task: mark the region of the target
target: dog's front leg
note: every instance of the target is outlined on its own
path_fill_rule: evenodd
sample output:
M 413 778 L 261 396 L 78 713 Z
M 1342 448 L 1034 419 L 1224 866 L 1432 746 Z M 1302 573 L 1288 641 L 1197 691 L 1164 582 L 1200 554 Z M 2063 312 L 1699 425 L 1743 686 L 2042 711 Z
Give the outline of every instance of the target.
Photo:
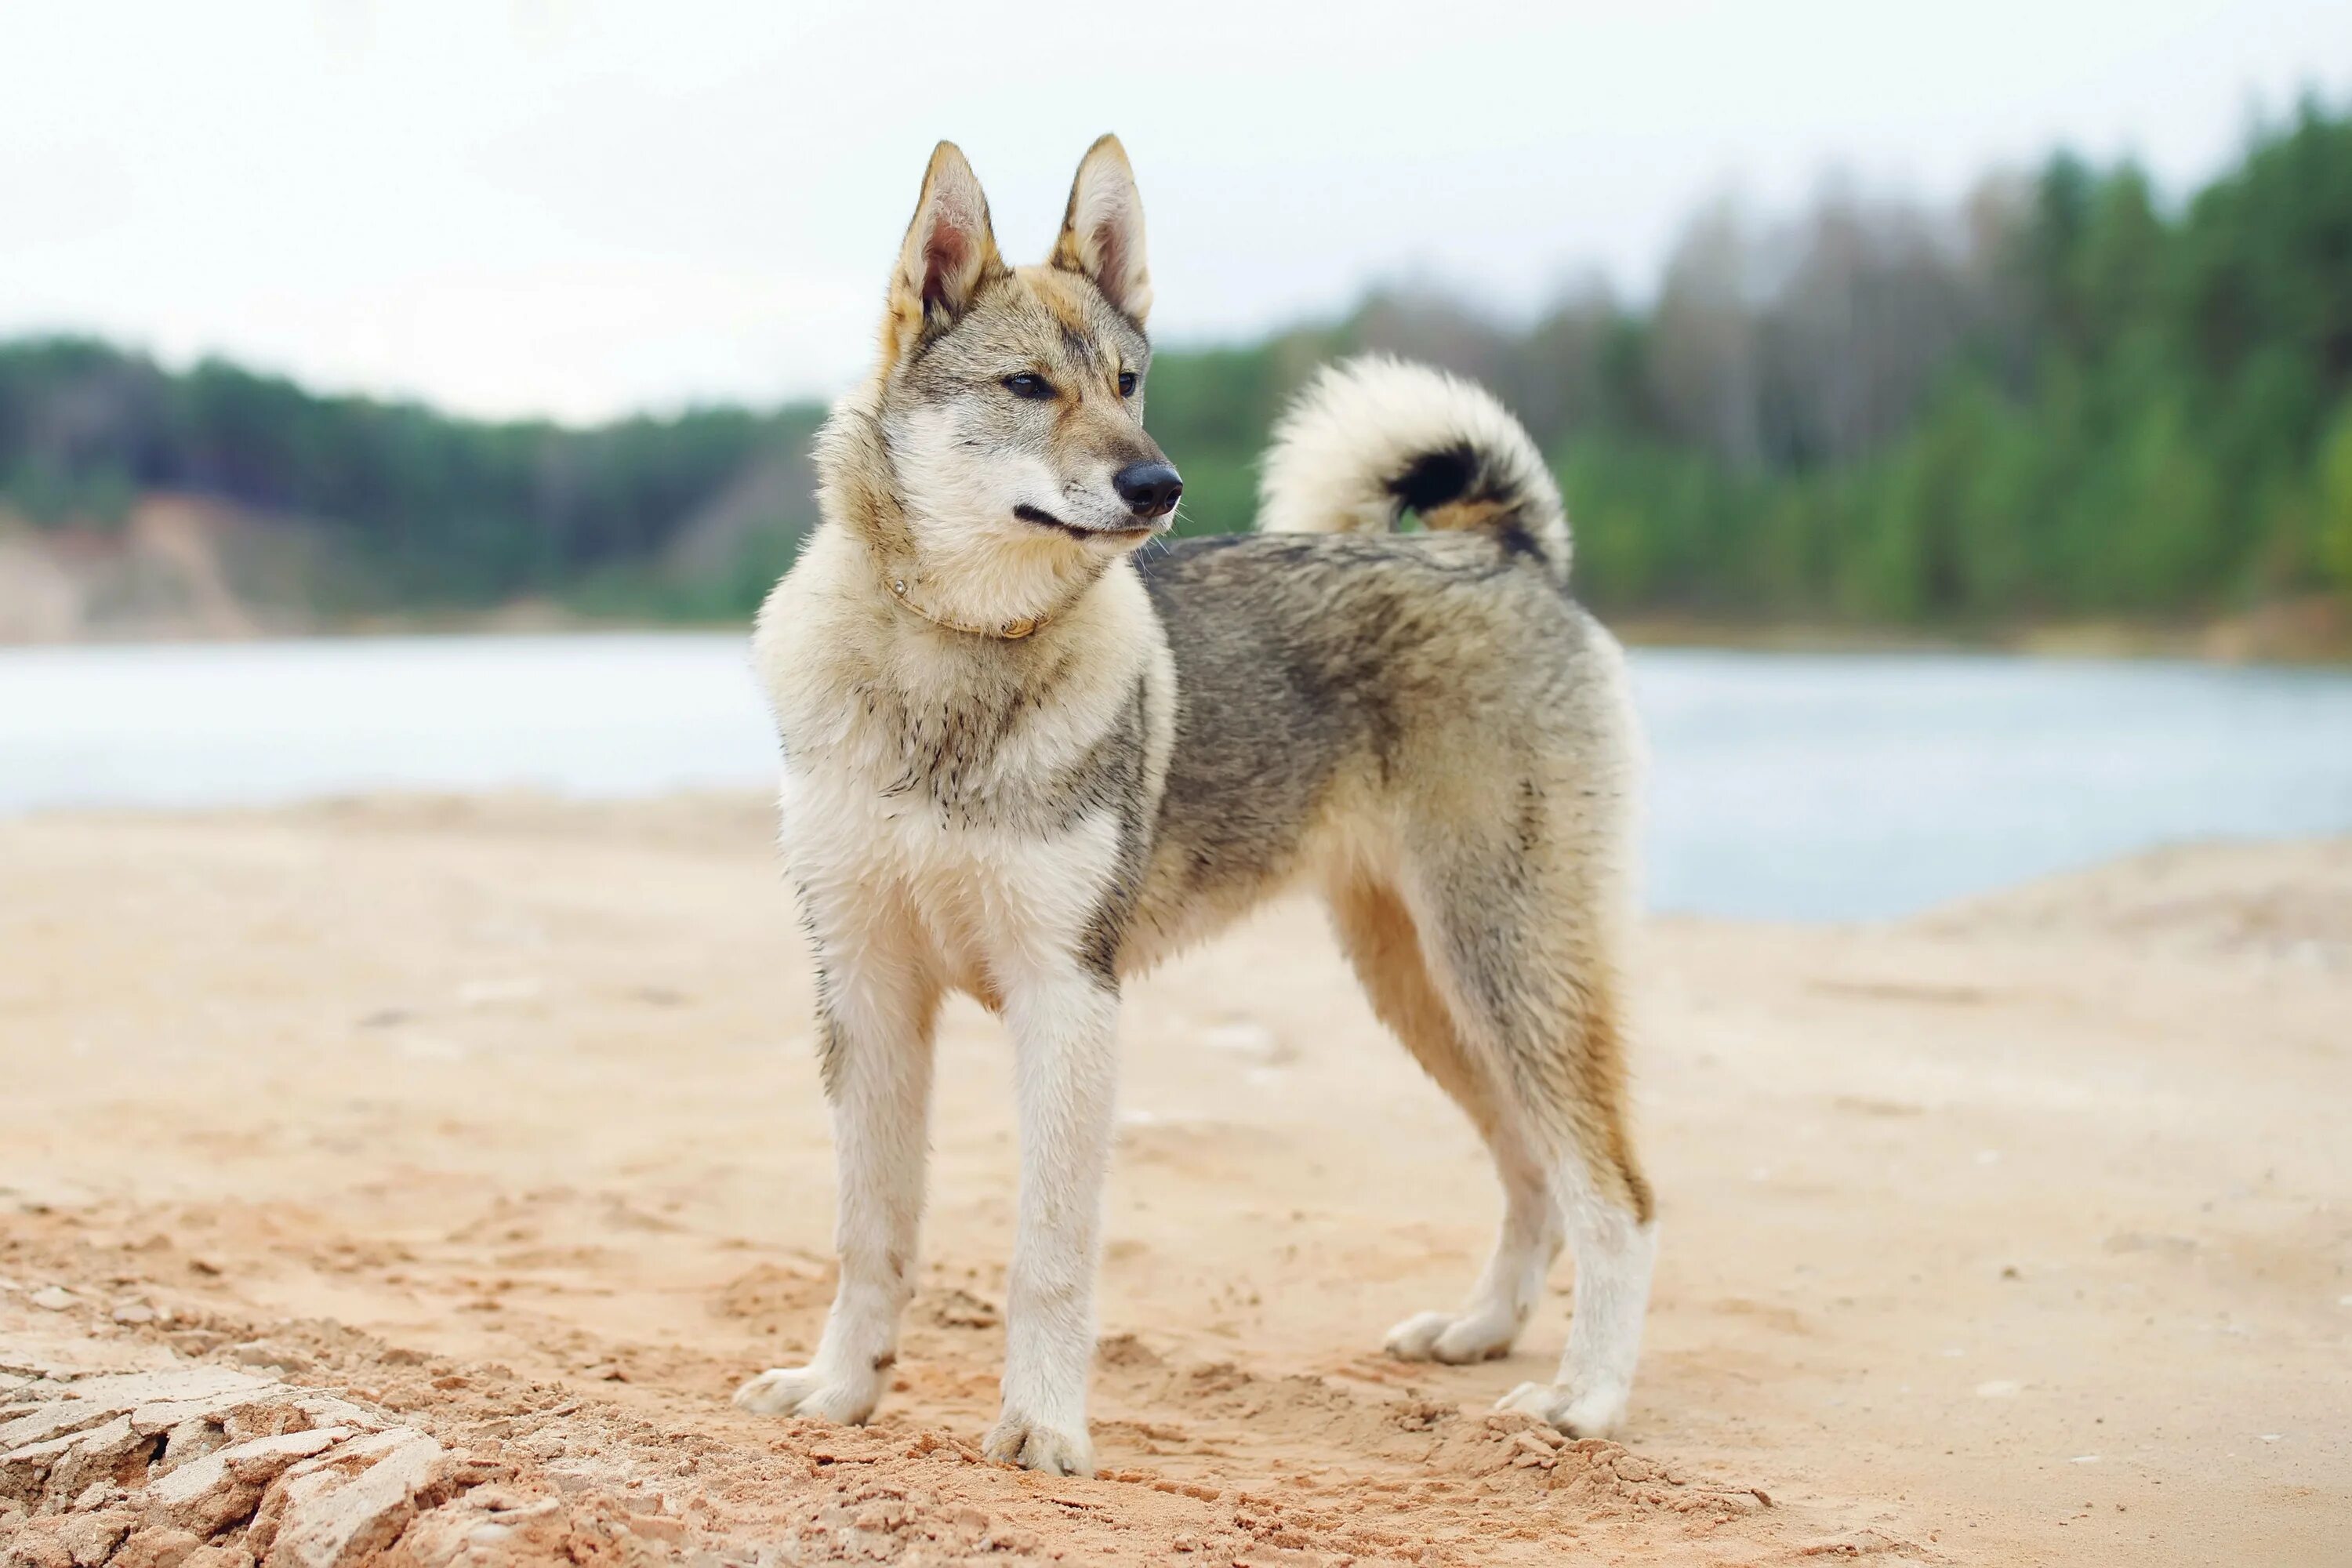
M 924 1189 L 934 1029 L 940 990 L 913 945 L 895 931 L 868 929 L 856 942 L 823 942 L 820 1027 L 821 1071 L 832 1115 L 839 1186 L 835 1231 L 840 1279 L 816 1354 L 805 1367 L 772 1369 L 744 1384 L 734 1395 L 736 1405 L 761 1415 L 803 1414 L 840 1422 L 863 1423 L 873 1412 L 896 1356 L 900 1318 L 911 1292 Z
M 1069 969 L 1034 976 L 1009 994 L 1007 1021 L 1013 1035 L 1021 1158 L 1016 1236 L 1008 1289 L 1006 1360 L 1000 1419 L 984 1440 L 984 1452 L 992 1459 L 1059 1474 L 1090 1475 L 1093 1468 L 1085 1410 L 1095 1339 L 1094 1300 L 1102 1199 L 1114 1116 L 1116 994 L 1107 982 L 1074 964 Z

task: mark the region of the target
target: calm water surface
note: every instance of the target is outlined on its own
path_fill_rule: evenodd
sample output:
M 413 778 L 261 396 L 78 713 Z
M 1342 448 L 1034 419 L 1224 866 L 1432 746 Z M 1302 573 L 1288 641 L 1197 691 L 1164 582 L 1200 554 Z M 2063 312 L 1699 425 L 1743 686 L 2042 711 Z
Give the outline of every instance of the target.
M 2276 837 L 2352 831 L 2352 675 L 2326 671 L 1955 656 L 1805 656 L 1676 650 L 1636 652 L 1633 668 L 1652 747 L 1647 881 L 1654 908 L 1746 916 L 1832 920 L 1892 914 L 2156 844 L 2214 837 Z M 773 775 L 773 744 L 737 637 L 652 635 L 386 639 L 0 650 L 0 813 L 71 806 L 257 805 L 367 790 L 535 787 L 583 795 L 628 796 L 692 786 L 761 786 Z

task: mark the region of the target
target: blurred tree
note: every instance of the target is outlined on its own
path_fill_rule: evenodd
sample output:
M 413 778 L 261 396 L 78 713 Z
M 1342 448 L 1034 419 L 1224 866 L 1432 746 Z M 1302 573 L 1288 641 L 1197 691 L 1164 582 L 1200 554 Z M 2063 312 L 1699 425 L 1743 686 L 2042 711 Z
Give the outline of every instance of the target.
M 2352 399 L 2347 399 L 2338 411 L 2330 432 L 2319 451 L 2316 475 L 2318 555 L 2337 585 L 2352 595 Z
M 1425 359 L 1492 385 L 1559 467 L 1576 529 L 1579 591 L 1610 609 L 1964 626 L 2058 614 L 2196 616 L 2320 588 L 2352 595 L 2352 116 L 2309 99 L 2280 123 L 2256 125 L 2242 159 L 2175 209 L 2131 163 L 2103 169 L 2062 153 L 2029 174 L 1990 177 L 1947 213 L 1831 182 L 1793 217 L 1764 222 L 1728 200 L 1707 206 L 1680 237 L 1647 310 L 1580 280 L 1520 327 L 1426 288 L 1381 289 L 1349 315 L 1244 345 L 1159 351 L 1149 379 L 1149 423 L 1187 478 L 1180 532 L 1249 527 L 1261 446 L 1285 402 L 1328 359 L 1367 349 Z M 805 447 L 821 409 L 708 409 L 585 428 L 451 419 L 417 405 L 320 395 L 218 361 L 177 374 L 96 342 L 43 339 L 0 346 L 0 499 L 40 525 L 105 526 L 143 489 L 185 489 L 309 520 L 406 597 L 464 603 L 551 592 L 637 614 L 740 615 L 753 605 L 814 519 Z

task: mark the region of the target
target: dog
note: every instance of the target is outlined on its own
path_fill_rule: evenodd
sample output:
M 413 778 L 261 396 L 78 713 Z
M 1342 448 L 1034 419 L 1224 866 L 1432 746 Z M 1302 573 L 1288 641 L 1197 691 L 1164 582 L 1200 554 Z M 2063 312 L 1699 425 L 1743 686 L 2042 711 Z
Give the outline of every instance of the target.
M 1145 429 L 1151 294 L 1142 205 L 1122 146 L 1107 135 L 1081 161 L 1049 259 L 1015 268 L 999 255 L 981 184 L 952 143 L 936 148 L 889 283 L 874 373 L 834 408 L 816 442 L 822 521 L 756 618 L 755 659 L 782 739 L 781 842 L 817 961 L 820 1064 L 838 1161 L 838 1290 L 811 1363 L 762 1373 L 734 1396 L 748 1410 L 862 1423 L 877 1406 L 914 1281 L 936 1013 L 945 991 L 964 990 L 1003 1018 L 1013 1041 L 1020 1159 L 1001 1414 L 982 1445 L 989 1458 L 1063 1475 L 1092 1473 L 1086 1413 L 1103 1185 L 1113 1139 L 1114 1029 L 1121 983 L 1289 887 L 1318 889 L 1377 1014 L 1468 1115 L 1492 1152 L 1506 1200 L 1498 1241 L 1463 1309 L 1410 1317 L 1385 1342 L 1395 1356 L 1462 1363 L 1504 1355 L 1532 1313 L 1564 1242 L 1577 1258 L 1570 1337 L 1555 1382 L 1521 1384 L 1500 1402 L 1580 1436 L 1610 1433 L 1626 1412 L 1655 1251 L 1653 1198 L 1629 1141 L 1622 1023 L 1640 747 L 1619 646 L 1569 595 L 1570 538 L 1559 490 L 1528 433 L 1483 390 L 1428 368 L 1370 358 L 1325 370 L 1282 419 L 1264 470 L 1259 532 L 1138 548 L 1170 531 L 1181 478 Z

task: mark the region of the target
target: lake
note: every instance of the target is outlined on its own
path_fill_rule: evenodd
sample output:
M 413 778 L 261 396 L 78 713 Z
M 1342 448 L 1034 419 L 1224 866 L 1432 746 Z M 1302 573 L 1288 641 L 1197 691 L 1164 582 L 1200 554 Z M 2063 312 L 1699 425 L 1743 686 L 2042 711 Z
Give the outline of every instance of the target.
M 2352 831 L 2352 674 L 2320 670 L 1952 655 L 1812 655 L 1640 649 L 1633 664 L 1652 750 L 1646 884 L 1654 909 L 1747 917 L 1832 920 L 1885 916 L 2154 845 L 2216 837 L 2283 837 Z M 62 807 L 262 805 L 362 791 L 535 788 L 589 796 L 634 796 L 688 787 L 763 787 L 775 753 L 740 637 L 625 634 L 552 637 L 458 637 L 0 649 L 0 813 Z

